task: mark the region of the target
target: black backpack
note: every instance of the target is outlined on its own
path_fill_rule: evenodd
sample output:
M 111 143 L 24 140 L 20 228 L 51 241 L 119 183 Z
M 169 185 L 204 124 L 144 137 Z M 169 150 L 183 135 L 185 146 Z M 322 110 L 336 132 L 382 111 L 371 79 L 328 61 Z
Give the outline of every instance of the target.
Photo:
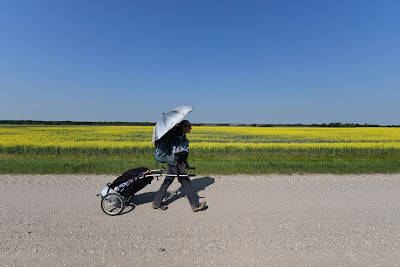
M 144 177 L 139 179 L 123 189 L 120 193 L 123 196 L 129 196 L 134 194 L 145 187 L 147 185 L 151 183 L 154 177 L 150 176 L 148 177 Z M 140 167 L 138 168 L 132 169 L 125 172 L 115 180 L 114 181 L 114 182 L 108 187 L 113 188 L 135 177 L 136 177 L 142 172 L 149 170 L 149 169 L 144 167 Z
M 172 149 L 171 142 L 174 137 L 179 133 L 179 127 L 176 127 L 176 126 L 170 130 L 163 136 L 158 140 L 155 143 L 155 148 L 169 155 Z

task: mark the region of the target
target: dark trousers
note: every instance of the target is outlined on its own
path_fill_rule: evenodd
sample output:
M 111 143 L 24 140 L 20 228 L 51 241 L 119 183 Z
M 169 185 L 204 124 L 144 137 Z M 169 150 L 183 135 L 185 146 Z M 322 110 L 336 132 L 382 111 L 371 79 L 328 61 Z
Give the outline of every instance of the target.
M 184 177 L 178 176 L 178 180 L 181 184 L 183 188 L 184 192 L 187 196 L 190 204 L 192 208 L 198 207 L 200 204 L 198 198 L 198 196 L 194 191 L 192 187 L 191 182 L 188 176 L 182 176 Z M 153 206 L 160 207 L 162 203 L 162 200 L 166 191 L 176 177 L 172 176 L 166 176 L 162 185 L 157 193 L 153 202 Z M 176 166 L 169 165 L 169 169 L 168 174 L 172 174 L 175 175 L 179 174 L 186 175 L 186 173 L 182 165 L 183 164 L 179 164 Z

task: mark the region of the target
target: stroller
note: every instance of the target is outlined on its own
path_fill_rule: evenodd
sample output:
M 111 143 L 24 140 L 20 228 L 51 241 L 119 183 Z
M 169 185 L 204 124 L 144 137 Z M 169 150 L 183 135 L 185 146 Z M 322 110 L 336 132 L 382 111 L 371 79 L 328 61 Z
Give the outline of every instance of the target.
M 180 176 L 178 175 L 164 174 L 162 173 L 168 169 L 162 169 L 150 170 L 144 167 L 140 167 L 138 168 L 132 169 L 125 172 L 111 183 L 108 183 L 106 187 L 97 196 L 101 198 L 101 210 L 108 215 L 113 216 L 117 215 L 121 213 L 125 207 L 125 204 L 130 202 L 133 198 L 135 193 L 136 193 L 145 187 L 152 182 L 155 177 L 159 177 L 164 175 L 173 176 Z M 195 176 L 193 173 L 186 176 Z
M 149 169 L 144 167 L 140 167 L 138 168 L 132 169 L 125 172 L 111 183 L 108 183 L 106 187 L 97 196 L 101 198 L 101 207 L 103 211 L 107 214 L 111 216 L 117 215 L 121 213 L 125 206 L 125 203 L 129 203 L 133 198 L 135 193 L 142 189 L 146 186 L 151 183 L 154 177 L 160 177 L 163 170 L 155 170 L 150 172 L 154 174 L 148 174 L 144 175 L 142 174 L 149 171 Z

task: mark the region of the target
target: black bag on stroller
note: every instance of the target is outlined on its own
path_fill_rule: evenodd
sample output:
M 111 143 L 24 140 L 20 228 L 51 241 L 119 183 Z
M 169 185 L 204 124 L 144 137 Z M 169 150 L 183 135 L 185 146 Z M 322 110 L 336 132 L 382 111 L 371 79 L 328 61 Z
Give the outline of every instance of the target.
M 125 204 L 131 201 L 135 193 L 142 189 L 146 186 L 151 183 L 154 178 L 154 175 L 142 175 L 150 169 L 143 167 L 132 169 L 125 172 L 111 183 L 108 183 L 107 185 L 98 196 L 102 198 L 101 203 L 101 207 L 103 211 L 107 214 L 112 216 L 120 214 L 124 208 Z
M 133 195 L 137 192 L 144 188 L 146 186 L 151 183 L 154 178 L 154 177 L 151 176 L 147 177 L 142 177 L 138 178 L 139 174 L 145 172 L 149 170 L 149 169 L 144 167 L 140 167 L 138 168 L 132 169 L 125 172 L 115 180 L 111 183 L 110 188 L 114 188 L 132 179 L 139 178 L 135 180 L 126 187 L 123 187 L 121 191 L 118 192 L 123 196 L 126 197 Z

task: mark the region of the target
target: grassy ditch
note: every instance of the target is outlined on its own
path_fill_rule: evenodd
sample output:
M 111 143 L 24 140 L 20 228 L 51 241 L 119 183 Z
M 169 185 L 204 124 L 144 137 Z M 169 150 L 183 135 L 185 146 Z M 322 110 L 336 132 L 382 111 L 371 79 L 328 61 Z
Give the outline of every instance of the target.
M 272 154 L 268 155 L 262 154 L 252 154 L 250 155 L 208 155 L 192 156 L 190 161 L 192 166 L 196 167 L 196 174 L 200 175 L 221 174 L 219 175 L 240 174 L 281 174 L 304 173 L 360 174 L 373 173 L 400 173 L 400 154 L 370 155 L 350 155 L 346 154 L 340 155 L 292 155 Z M 151 155 L 139 156 L 101 156 L 97 155 L 87 156 L 55 155 L 31 155 L 27 154 L 21 155 L 0 154 L 0 174 L 119 174 L 129 169 L 141 166 L 147 167 L 151 169 L 155 168 L 154 160 Z

